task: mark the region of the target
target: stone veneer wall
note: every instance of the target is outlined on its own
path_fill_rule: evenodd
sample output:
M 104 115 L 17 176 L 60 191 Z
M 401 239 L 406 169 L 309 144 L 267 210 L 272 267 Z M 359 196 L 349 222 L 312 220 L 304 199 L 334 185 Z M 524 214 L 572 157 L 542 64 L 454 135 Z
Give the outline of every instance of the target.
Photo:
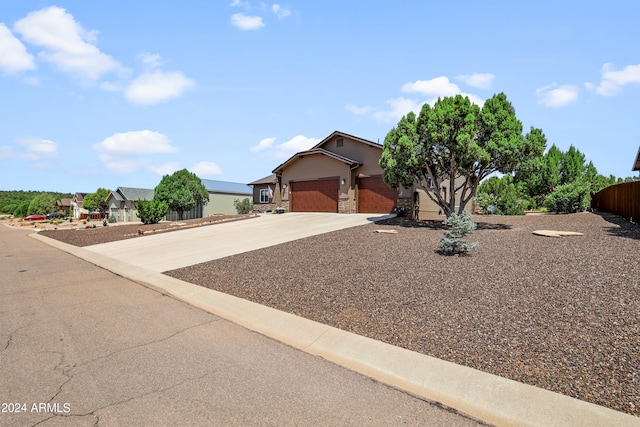
M 338 202 L 338 213 L 344 213 L 349 214 L 350 212 L 350 202 L 349 198 L 340 198 Z
M 403 197 L 397 199 L 397 208 L 404 208 L 406 213 L 406 217 L 413 218 L 414 214 L 413 197 Z

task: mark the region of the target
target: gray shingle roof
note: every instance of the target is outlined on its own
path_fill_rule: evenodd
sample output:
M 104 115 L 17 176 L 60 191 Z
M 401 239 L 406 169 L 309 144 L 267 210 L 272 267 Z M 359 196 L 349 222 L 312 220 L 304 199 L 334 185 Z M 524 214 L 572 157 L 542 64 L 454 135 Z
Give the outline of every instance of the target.
M 152 189 L 133 188 L 125 187 L 118 187 L 117 192 L 123 196 L 125 200 L 137 201 L 138 200 L 152 200 L 154 195 L 154 190 Z

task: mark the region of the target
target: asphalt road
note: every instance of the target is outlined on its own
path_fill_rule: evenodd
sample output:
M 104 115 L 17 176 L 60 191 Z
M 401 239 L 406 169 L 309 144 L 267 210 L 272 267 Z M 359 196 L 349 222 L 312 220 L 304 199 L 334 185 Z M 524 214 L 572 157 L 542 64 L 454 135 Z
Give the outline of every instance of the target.
M 123 278 L 27 236 L 31 232 L 0 226 L 0 425 L 5 426 L 107 426 L 172 425 L 176 426 L 221 425 L 241 426 L 332 425 L 408 425 L 437 426 L 478 425 L 474 421 L 277 342 L 163 294 Z

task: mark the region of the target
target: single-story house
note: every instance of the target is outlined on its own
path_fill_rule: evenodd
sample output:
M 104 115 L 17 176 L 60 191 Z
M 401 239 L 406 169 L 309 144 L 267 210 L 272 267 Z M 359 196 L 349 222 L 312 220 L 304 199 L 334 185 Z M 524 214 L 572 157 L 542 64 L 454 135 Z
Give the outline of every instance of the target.
M 123 187 L 118 187 L 116 190 L 111 192 L 107 198 L 107 202 L 109 217 L 115 217 L 118 222 L 135 222 L 140 220 L 137 214 L 136 204 L 138 200 L 149 200 L 153 199 L 154 191 L 153 189 L 147 189 Z
M 205 179 L 201 179 L 202 183 L 207 189 L 209 193 L 209 200 L 208 204 L 204 206 L 203 216 L 205 217 L 217 214 L 233 215 L 237 214 L 234 204 L 234 199 L 242 200 L 246 198 L 252 199 L 252 190 L 247 184 L 233 182 Z
M 205 206 L 199 205 L 188 211 L 183 212 L 183 220 L 210 216 L 217 214 L 233 215 L 238 214 L 233 203 L 235 199 L 251 198 L 251 188 L 245 184 L 232 182 L 202 179 L 203 184 L 209 192 L 209 201 Z M 124 187 L 120 187 L 111 192 L 107 199 L 109 217 L 114 216 L 118 222 L 138 221 L 136 203 L 140 200 L 152 200 L 154 196 L 154 189 L 148 189 Z M 179 217 L 176 211 L 170 210 L 164 220 L 177 221 Z
M 260 211 L 274 210 L 277 206 L 293 212 L 374 213 L 381 214 L 392 213 L 398 208 L 403 208 L 410 213 L 417 213 L 418 218 L 424 219 L 438 215 L 439 207 L 418 187 L 393 189 L 388 187 L 382 178 L 383 171 L 379 164 L 383 148 L 381 144 L 341 132 L 335 131 L 310 149 L 297 153 L 275 168 L 272 175 L 252 182 L 254 209 Z
M 84 198 L 88 193 L 76 192 L 71 200 L 70 212 L 73 218 L 80 218 L 81 214 L 89 212 L 85 208 L 84 210 L 82 203 Z

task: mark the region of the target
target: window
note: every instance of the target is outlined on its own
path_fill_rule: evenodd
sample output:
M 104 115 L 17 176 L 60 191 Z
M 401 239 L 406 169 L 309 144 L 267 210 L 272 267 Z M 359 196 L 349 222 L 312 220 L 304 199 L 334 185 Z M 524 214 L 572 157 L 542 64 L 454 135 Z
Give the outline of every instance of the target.
M 336 147 L 343 147 L 343 138 L 338 138 L 336 141 Z
M 269 189 L 267 188 L 263 188 L 265 189 L 260 189 L 260 203 L 269 203 L 270 201 L 269 193 Z

